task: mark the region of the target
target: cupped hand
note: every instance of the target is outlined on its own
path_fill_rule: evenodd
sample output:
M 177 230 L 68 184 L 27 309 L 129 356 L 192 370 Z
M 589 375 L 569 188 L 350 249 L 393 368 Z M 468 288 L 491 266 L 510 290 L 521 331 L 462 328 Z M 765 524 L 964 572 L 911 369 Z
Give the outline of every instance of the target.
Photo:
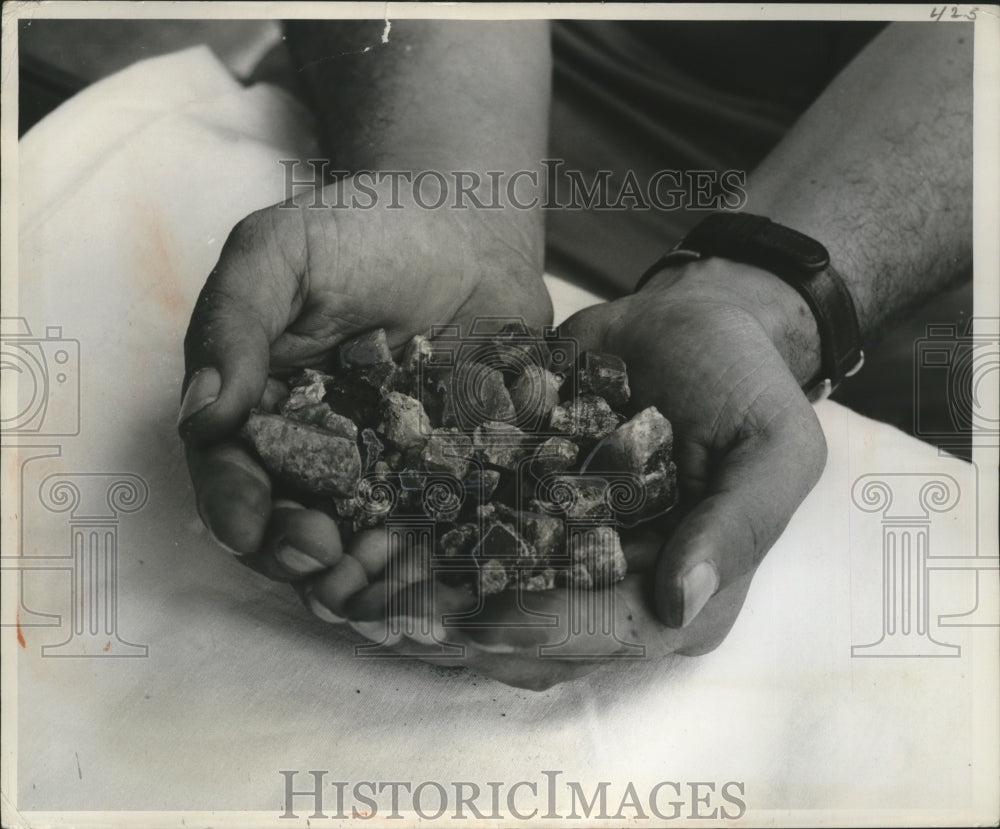
M 185 384 L 178 429 L 185 442 L 199 515 L 216 539 L 254 567 L 277 579 L 293 580 L 340 563 L 344 554 L 334 521 L 325 514 L 291 502 L 273 504 L 271 480 L 235 437 L 252 408 L 271 408 L 283 391 L 277 377 L 294 369 L 328 365 L 341 342 L 366 330 L 383 327 L 393 348 L 400 348 L 414 335 L 446 323 L 469 324 L 477 315 L 502 313 L 522 316 L 530 326 L 548 324 L 552 306 L 541 279 L 542 235 L 540 219 L 522 211 L 428 210 L 385 193 L 369 208 L 315 207 L 325 201 L 310 193 L 299 199 L 253 213 L 234 228 L 196 303 L 185 339 Z M 325 203 L 351 204 L 352 192 L 349 180 L 340 196 Z
M 582 310 L 561 326 L 560 336 L 575 338 L 581 351 L 590 349 L 619 354 L 628 364 L 634 401 L 639 408 L 654 405 L 672 422 L 682 502 L 663 525 L 622 534 L 629 574 L 604 601 L 584 601 L 564 589 L 531 594 L 493 596 L 476 615 L 474 626 L 454 624 L 440 633 L 466 646 L 464 663 L 499 680 L 522 687 L 545 688 L 607 665 L 676 654 L 697 655 L 714 649 L 730 631 L 745 601 L 755 570 L 821 474 L 826 460 L 825 440 L 814 411 L 788 366 L 790 350 L 812 351 L 796 293 L 772 276 L 754 269 L 710 261 L 661 275 L 639 294 Z M 374 603 L 363 615 L 375 625 L 385 607 Z M 554 620 L 547 626 L 538 625 L 539 613 Z M 579 636 L 579 630 L 599 631 L 599 635 Z
M 813 324 L 795 291 L 769 273 L 723 260 L 708 260 L 661 273 L 643 291 L 608 304 L 584 309 L 566 322 L 561 332 L 578 340 L 580 348 L 615 352 L 627 362 L 635 402 L 640 408 L 654 404 L 672 423 L 682 503 L 675 527 L 662 544 L 651 583 L 651 599 L 667 638 L 686 631 L 674 650 L 690 654 L 706 652 L 720 643 L 734 623 L 754 571 L 819 478 L 826 462 L 826 443 L 814 410 L 789 367 L 792 351 L 812 352 L 815 348 Z

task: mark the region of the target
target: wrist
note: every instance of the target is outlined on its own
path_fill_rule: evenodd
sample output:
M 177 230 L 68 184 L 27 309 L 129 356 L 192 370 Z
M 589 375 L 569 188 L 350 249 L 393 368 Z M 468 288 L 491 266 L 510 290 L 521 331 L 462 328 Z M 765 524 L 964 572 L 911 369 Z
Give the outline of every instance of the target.
M 800 386 L 804 386 L 817 378 L 821 368 L 821 347 L 819 330 L 814 316 L 807 303 L 797 290 L 770 272 L 753 266 L 717 257 L 689 262 L 679 267 L 668 267 L 657 273 L 646 283 L 641 292 L 666 291 L 679 298 L 695 299 L 725 303 L 741 310 L 753 318 L 764 330 Z

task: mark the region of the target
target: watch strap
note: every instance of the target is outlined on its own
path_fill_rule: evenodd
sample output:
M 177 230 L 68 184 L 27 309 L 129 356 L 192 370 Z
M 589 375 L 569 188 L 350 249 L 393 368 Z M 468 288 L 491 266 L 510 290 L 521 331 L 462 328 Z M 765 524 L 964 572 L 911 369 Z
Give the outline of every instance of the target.
M 716 256 L 747 264 L 769 271 L 797 290 L 807 303 L 816 320 L 820 338 L 821 360 L 820 376 L 804 388 L 812 400 L 821 399 L 830 394 L 845 377 L 853 375 L 862 367 L 864 357 L 860 342 L 860 330 L 854 302 L 842 278 L 830 264 L 829 255 L 824 246 L 809 236 L 760 216 L 742 213 L 715 213 L 708 216 L 641 276 L 635 290 L 639 291 L 653 275 L 663 269 L 699 259 Z

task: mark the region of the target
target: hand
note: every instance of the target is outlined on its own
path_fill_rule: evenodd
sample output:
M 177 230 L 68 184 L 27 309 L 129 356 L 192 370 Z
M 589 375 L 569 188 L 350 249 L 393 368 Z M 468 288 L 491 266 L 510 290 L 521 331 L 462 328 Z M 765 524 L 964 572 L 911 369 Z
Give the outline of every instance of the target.
M 668 527 L 644 528 L 624 534 L 623 545 L 630 573 L 607 598 L 585 590 L 572 599 L 582 605 L 593 599 L 586 613 L 608 612 L 609 618 L 591 618 L 573 631 L 571 599 L 568 589 L 522 594 L 520 607 L 515 593 L 507 592 L 488 598 L 481 608 L 471 594 L 437 583 L 393 584 L 383 576 L 347 600 L 345 607 L 352 628 L 373 642 L 383 643 L 400 655 L 447 667 L 461 666 L 513 687 L 541 691 L 612 665 L 623 669 L 634 660 L 661 658 L 677 653 L 693 654 L 704 649 L 704 640 L 738 613 L 751 582 L 748 574 L 722 590 L 695 622 L 682 629 L 665 628 L 655 613 L 648 586 Z M 390 619 L 390 606 L 406 609 L 406 618 Z M 441 644 L 461 650 L 442 657 Z M 549 617 L 549 625 L 539 625 L 542 615 Z M 464 622 L 454 620 L 456 614 L 466 615 Z M 422 629 L 433 631 L 431 636 L 419 633 Z M 305 583 L 307 591 L 319 587 Z M 581 634 L 589 628 L 597 633 Z
M 721 261 L 711 260 L 660 274 L 640 294 L 582 310 L 561 327 L 560 336 L 576 338 L 580 350 L 592 349 L 616 353 L 626 361 L 636 405 L 655 405 L 673 423 L 682 502 L 656 529 L 643 528 L 622 534 L 630 575 L 616 587 L 610 601 L 591 603 L 588 628 L 615 634 L 573 638 L 571 650 L 546 650 L 568 639 L 570 621 L 567 589 L 524 595 L 520 608 L 513 592 L 490 598 L 476 617 L 477 626 L 440 626 L 443 608 L 431 608 L 439 639 L 467 647 L 461 663 L 513 686 L 543 689 L 609 664 L 623 665 L 622 654 L 648 659 L 674 654 L 697 655 L 713 649 L 726 637 L 742 607 L 756 568 L 822 472 L 826 456 L 825 440 L 814 412 L 788 365 L 806 379 L 818 370 L 818 336 L 810 313 L 795 291 L 766 272 Z M 375 637 L 386 628 L 385 583 L 377 582 L 368 588 L 366 602 L 352 602 L 347 609 L 361 631 Z M 532 626 L 530 612 L 552 614 L 554 627 Z
M 426 333 L 431 326 L 450 322 L 467 323 L 481 313 L 520 314 L 531 326 L 548 323 L 552 307 L 541 279 L 542 237 L 539 217 L 523 211 L 425 210 L 405 201 L 402 209 L 384 207 L 392 201 L 385 193 L 373 209 L 309 208 L 313 194 L 296 201 L 253 213 L 234 228 L 197 302 L 185 339 L 186 379 L 179 428 L 185 443 L 199 514 L 216 539 L 258 569 L 275 578 L 292 580 L 340 563 L 343 553 L 335 522 L 323 513 L 290 503 L 272 504 L 271 483 L 264 471 L 234 438 L 252 408 L 272 406 L 282 386 L 268 376 L 297 368 L 324 365 L 342 341 L 371 328 L 383 327 L 393 348 L 401 348 L 415 333 Z M 342 199 L 350 204 L 352 192 L 348 181 Z
M 799 385 L 818 371 L 818 335 L 809 309 L 793 289 L 766 272 L 722 260 L 712 259 L 661 272 L 638 294 L 581 311 L 565 323 L 561 334 L 577 338 L 580 347 L 617 353 L 627 362 L 635 402 L 640 408 L 654 404 L 673 424 L 682 503 L 677 526 L 660 550 L 651 587 L 655 612 L 668 628 L 660 633 L 678 653 L 704 653 L 720 643 L 735 621 L 755 569 L 820 476 L 826 461 L 826 445 L 817 417 Z

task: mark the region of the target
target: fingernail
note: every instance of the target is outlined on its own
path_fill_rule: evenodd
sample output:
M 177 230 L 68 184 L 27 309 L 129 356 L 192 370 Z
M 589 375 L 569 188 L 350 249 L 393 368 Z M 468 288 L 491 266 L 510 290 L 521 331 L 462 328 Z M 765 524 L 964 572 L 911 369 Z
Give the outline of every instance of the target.
M 286 568 L 296 574 L 310 574 L 325 569 L 326 565 L 291 545 L 285 544 L 280 547 L 275 554 L 278 561 Z
M 305 597 L 305 603 L 312 614 L 323 621 L 335 624 L 341 624 L 345 622 L 345 619 L 335 614 L 318 600 L 310 591 Z
M 288 499 L 276 499 L 273 503 L 273 507 L 276 509 L 280 508 L 289 509 L 304 510 L 305 508 L 302 504 Z
M 403 633 L 389 631 L 388 627 L 385 621 L 378 622 L 356 621 L 352 620 L 349 623 L 352 628 L 371 642 L 382 644 L 386 646 L 392 646 L 397 644 L 403 640 Z
M 183 424 L 186 420 L 212 403 L 218 398 L 221 390 L 221 376 L 217 369 L 211 367 L 207 367 L 198 371 L 193 375 L 183 399 L 178 419 L 178 425 Z
M 714 564 L 709 561 L 704 561 L 697 564 L 686 573 L 682 580 L 682 614 L 681 627 L 686 627 L 701 611 L 705 605 L 718 589 L 720 582 L 719 574 Z

